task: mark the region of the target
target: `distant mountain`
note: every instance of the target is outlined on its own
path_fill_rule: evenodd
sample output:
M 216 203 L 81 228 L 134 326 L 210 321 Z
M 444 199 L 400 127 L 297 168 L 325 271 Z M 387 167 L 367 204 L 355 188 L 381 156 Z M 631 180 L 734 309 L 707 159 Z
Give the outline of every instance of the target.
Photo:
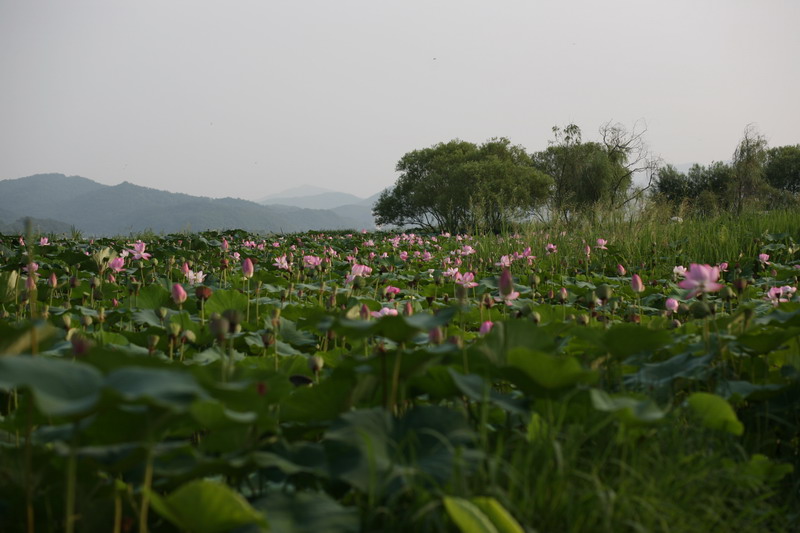
M 268 195 L 256 201 L 261 204 L 272 203 L 280 203 L 273 200 L 287 198 L 293 198 L 311 196 L 327 193 L 337 192 L 333 190 L 321 187 L 304 184 L 299 186 L 290 188 L 279 192 Z
M 345 205 L 358 204 L 364 200 L 352 194 L 337 192 L 328 192 L 326 193 L 305 196 L 274 198 L 259 202 L 265 205 L 285 205 L 310 209 L 333 209 Z
M 337 212 L 325 209 L 306 209 L 293 206 L 267 206 L 239 199 L 213 199 L 163 191 L 139 186 L 126 182 L 113 186 L 108 186 L 77 176 L 68 177 L 61 174 L 48 174 L 0 181 L 0 224 L 8 225 L 20 217 L 32 217 L 76 228 L 90 235 L 122 235 L 149 230 L 158 232 L 199 231 L 210 229 L 231 229 L 238 228 L 258 232 L 291 232 L 313 230 L 374 228 L 374 221 L 365 219 L 362 213 Z

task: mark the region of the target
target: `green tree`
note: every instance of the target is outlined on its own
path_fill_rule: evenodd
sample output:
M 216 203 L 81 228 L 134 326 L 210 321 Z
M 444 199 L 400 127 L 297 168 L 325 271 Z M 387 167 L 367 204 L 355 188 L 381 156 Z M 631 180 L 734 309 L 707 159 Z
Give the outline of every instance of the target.
M 691 198 L 691 183 L 687 175 L 679 171 L 672 164 L 668 164 L 657 169 L 652 191 L 652 194 L 659 199 L 670 203 L 673 207 L 677 207 L 685 201 Z
M 764 192 L 766 183 L 764 179 L 764 165 L 766 158 L 767 141 L 753 126 L 748 126 L 745 130 L 744 135 L 733 155 L 733 160 L 732 164 L 733 170 L 732 180 L 729 188 L 730 206 L 740 215 L 747 201 L 756 197 L 760 192 Z
M 764 167 L 764 177 L 769 184 L 776 189 L 786 191 L 795 194 L 800 193 L 800 144 L 772 148 L 766 151 L 766 161 Z
M 480 146 L 465 141 L 455 140 L 405 154 L 395 167 L 401 174 L 392 189 L 388 189 L 381 194 L 372 211 L 378 224 L 413 225 L 428 229 L 461 232 L 477 229 L 498 231 L 518 217 L 526 216 L 545 199 L 550 185 L 550 178 L 533 168 L 530 157 L 521 147 L 512 145 L 508 139 L 492 139 Z
M 580 128 L 573 123 L 563 128 L 553 127 L 554 138 L 547 150 L 533 154 L 534 166 L 552 178 L 554 183 L 549 201 L 550 214 L 567 222 L 580 213 L 593 213 L 592 207 L 602 202 L 607 203 L 612 209 L 621 207 L 634 198 L 630 193 L 633 175 L 645 159 L 646 150 L 641 140 L 641 133 L 629 133 L 620 125 L 606 125 L 601 129 L 602 143 L 582 141 Z

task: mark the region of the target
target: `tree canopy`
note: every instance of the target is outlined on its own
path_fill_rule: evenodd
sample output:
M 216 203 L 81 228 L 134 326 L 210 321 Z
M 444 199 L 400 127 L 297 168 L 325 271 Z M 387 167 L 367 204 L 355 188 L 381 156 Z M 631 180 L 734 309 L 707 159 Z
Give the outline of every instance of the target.
M 373 209 L 377 224 L 407 225 L 411 224 L 430 229 L 438 229 L 455 233 L 477 230 L 500 231 L 514 219 L 528 215 L 546 199 L 552 179 L 533 167 L 531 159 L 522 147 L 513 145 L 505 137 L 491 140 L 479 146 L 466 141 L 456 140 L 409 152 L 402 157 L 395 168 L 401 173 L 393 188 L 385 190 L 380 196 Z

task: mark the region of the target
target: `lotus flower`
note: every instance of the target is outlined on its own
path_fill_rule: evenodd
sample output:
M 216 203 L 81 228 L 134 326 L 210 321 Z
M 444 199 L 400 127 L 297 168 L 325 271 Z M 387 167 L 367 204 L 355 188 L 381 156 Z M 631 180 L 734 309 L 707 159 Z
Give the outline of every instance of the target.
M 116 257 L 109 262 L 109 266 L 112 270 L 116 272 L 120 272 L 124 270 L 124 266 L 125 260 L 121 257 Z
M 607 250 L 607 242 L 605 239 L 599 238 L 595 241 L 597 242 L 596 248 L 599 249 Z
M 633 274 L 631 281 L 631 286 L 634 292 L 640 293 L 644 291 L 644 285 L 641 278 L 638 274 Z
M 488 334 L 491 330 L 493 326 L 493 322 L 489 320 L 487 320 L 482 323 L 480 327 L 479 332 L 480 335 L 484 335 Z
M 393 316 L 398 315 L 398 311 L 396 309 L 387 307 L 383 307 L 378 311 L 374 311 L 369 314 L 375 318 L 379 318 L 385 316 Z
M 719 278 L 720 274 L 718 267 L 712 267 L 707 264 L 702 265 L 698 264 L 691 264 L 689 270 L 686 275 L 686 279 L 679 284 L 679 287 L 690 291 L 686 297 L 690 298 L 703 293 L 710 292 L 716 292 L 723 288 L 723 285 L 717 282 Z
M 679 306 L 679 302 L 674 298 L 667 298 L 667 299 L 665 303 L 665 308 L 672 313 L 673 313 L 677 310 Z
M 151 254 L 145 252 L 146 245 L 142 240 L 137 240 L 133 245 L 133 249 L 127 250 L 132 253 L 134 260 L 150 260 Z
M 459 284 L 466 288 L 472 288 L 478 285 L 474 280 L 474 273 L 469 272 L 462 274 L 458 273 L 455 278 L 455 283 Z
M 788 302 L 798 289 L 796 287 L 788 286 L 783 286 L 781 287 L 774 287 L 770 288 L 767 294 L 767 298 L 771 301 L 774 306 L 776 306 L 780 303 Z
M 557 253 L 557 245 L 550 243 L 548 243 L 545 248 L 548 255 L 551 254 Z
M 617 272 L 620 277 L 626 275 L 626 269 L 620 264 L 618 264 L 617 267 Z

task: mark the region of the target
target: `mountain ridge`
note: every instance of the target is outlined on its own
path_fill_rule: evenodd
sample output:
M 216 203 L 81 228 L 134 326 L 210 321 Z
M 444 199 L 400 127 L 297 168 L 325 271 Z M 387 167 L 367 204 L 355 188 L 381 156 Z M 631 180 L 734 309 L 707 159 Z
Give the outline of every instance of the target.
M 252 201 L 234 198 L 218 199 L 164 191 L 137 185 L 127 181 L 114 185 L 104 185 L 84 177 L 50 173 L 0 181 L 0 223 L 5 227 L 17 217 L 31 217 L 65 225 L 92 235 L 117 235 L 146 231 L 171 233 L 188 230 L 199 231 L 210 229 L 244 229 L 249 231 L 270 233 L 300 231 L 374 228 L 374 220 L 370 219 L 367 226 L 363 216 L 352 217 L 329 209 L 307 209 L 291 206 L 266 206 Z

